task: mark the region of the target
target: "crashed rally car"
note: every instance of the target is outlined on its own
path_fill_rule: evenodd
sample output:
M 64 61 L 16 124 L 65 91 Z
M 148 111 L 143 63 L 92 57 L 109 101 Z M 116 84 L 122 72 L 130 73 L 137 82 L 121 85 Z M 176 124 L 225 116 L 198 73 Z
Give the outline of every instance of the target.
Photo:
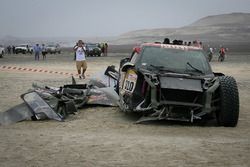
M 135 48 L 130 58 L 126 58 L 121 60 L 120 64 L 118 85 L 116 89 L 119 95 L 120 101 L 120 107 L 123 112 L 138 112 L 144 116 L 137 122 L 152 120 L 176 120 L 193 122 L 195 120 L 206 120 L 206 118 L 216 117 L 218 125 L 233 127 L 237 125 L 239 113 L 239 100 L 237 84 L 234 78 L 223 74 L 213 72 L 209 63 L 202 49 L 197 47 L 167 44 L 145 43 L 139 47 Z

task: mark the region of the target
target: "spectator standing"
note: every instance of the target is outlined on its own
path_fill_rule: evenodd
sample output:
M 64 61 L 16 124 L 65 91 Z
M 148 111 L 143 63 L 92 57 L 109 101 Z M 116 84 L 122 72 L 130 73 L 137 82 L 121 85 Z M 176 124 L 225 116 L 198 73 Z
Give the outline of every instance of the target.
M 218 61 L 223 62 L 225 58 L 225 52 L 226 52 L 224 47 L 222 46 L 221 45 L 219 52 L 219 54 Z
M 8 54 L 11 54 L 11 47 L 10 44 L 7 48 Z
M 165 38 L 163 42 L 163 44 L 170 44 L 170 39 L 169 38 Z
M 199 45 L 199 47 L 203 49 L 205 48 L 203 48 L 203 44 L 200 40 Z
M 15 46 L 13 44 L 12 49 L 12 53 L 15 54 Z
M 85 73 L 87 68 L 86 57 L 86 49 L 84 45 L 84 42 L 81 40 L 79 40 L 77 44 L 74 48 L 76 55 L 76 66 L 78 74 L 80 79 L 82 78 L 85 79 Z
M 211 47 L 210 46 L 208 54 L 208 58 L 209 62 L 212 60 L 213 54 L 213 48 Z
M 101 53 L 104 57 L 105 44 L 103 43 L 101 43 Z
M 40 44 L 36 44 L 33 49 L 34 49 L 35 56 L 35 60 L 38 60 L 39 62 L 39 58 L 41 50 L 41 49 L 39 45 Z
M 27 51 L 29 53 L 30 53 L 30 49 L 28 45 L 26 45 Z
M 200 46 L 197 40 L 193 41 L 193 42 L 192 46 L 199 47 L 200 47 Z
M 42 48 L 41 48 L 43 59 L 44 60 L 46 60 L 46 53 L 47 55 L 45 44 L 42 44 Z
M 104 45 L 104 56 L 107 56 L 108 50 L 108 44 L 106 42 Z

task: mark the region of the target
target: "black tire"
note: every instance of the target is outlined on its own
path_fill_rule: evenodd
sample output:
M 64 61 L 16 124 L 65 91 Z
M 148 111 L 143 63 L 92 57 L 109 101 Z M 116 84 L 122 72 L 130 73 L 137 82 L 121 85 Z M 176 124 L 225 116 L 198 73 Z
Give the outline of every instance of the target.
M 219 107 L 220 109 L 216 112 L 216 116 L 217 122 L 219 126 L 231 127 L 235 127 L 236 126 L 238 122 L 239 112 L 239 96 L 238 91 L 237 84 L 234 78 L 229 76 L 223 76 L 219 77 L 220 86 L 219 87 L 219 92 L 220 100 Z

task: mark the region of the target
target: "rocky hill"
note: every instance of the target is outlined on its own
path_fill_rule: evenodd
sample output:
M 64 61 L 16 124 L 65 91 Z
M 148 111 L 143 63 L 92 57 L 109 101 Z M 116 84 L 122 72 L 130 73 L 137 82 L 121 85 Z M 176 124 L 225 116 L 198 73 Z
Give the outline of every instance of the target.
M 125 33 L 120 36 L 115 42 L 121 44 L 137 43 L 146 42 L 163 41 L 164 37 L 168 37 L 171 39 L 182 39 L 188 41 L 196 39 L 206 42 L 229 42 L 250 43 L 250 13 L 233 13 L 229 14 L 226 14 L 210 16 L 205 17 L 187 26 L 179 28 L 171 28 L 151 29 L 139 30 Z

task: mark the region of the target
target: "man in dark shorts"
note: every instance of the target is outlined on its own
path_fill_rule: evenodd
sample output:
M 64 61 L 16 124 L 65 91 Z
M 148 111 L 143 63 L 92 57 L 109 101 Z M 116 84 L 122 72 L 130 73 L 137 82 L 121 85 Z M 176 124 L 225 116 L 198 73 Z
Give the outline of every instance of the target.
M 43 60 L 46 60 L 46 54 L 47 54 L 45 45 L 43 43 L 42 45 L 42 49 L 41 47 L 42 52 Z

